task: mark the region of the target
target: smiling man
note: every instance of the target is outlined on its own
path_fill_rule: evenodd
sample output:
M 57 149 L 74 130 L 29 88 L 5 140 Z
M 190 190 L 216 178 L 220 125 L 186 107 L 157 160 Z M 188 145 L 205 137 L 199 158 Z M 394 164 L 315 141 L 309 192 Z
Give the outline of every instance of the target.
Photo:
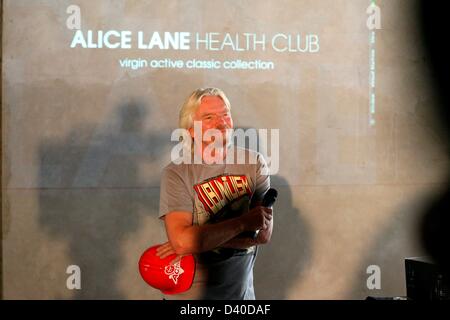
M 241 163 L 226 161 L 210 161 L 219 159 L 224 160 L 233 147 L 230 139 L 230 130 L 234 127 L 229 100 L 221 90 L 216 88 L 202 88 L 193 92 L 188 98 L 180 111 L 179 126 L 189 131 L 191 141 L 185 141 L 202 160 L 201 164 L 192 164 L 186 163 L 176 164 L 172 162 L 164 168 L 161 180 L 160 209 L 159 216 L 165 224 L 168 241 L 158 248 L 157 254 L 161 259 L 175 253 L 180 257 L 187 254 L 193 254 L 196 261 L 196 270 L 192 286 L 188 291 L 174 295 L 165 295 L 164 299 L 217 299 L 234 300 L 255 299 L 253 283 L 253 269 L 258 250 L 258 246 L 269 242 L 272 234 L 273 222 L 271 209 L 260 206 L 264 195 L 270 187 L 270 180 L 265 160 L 260 153 L 244 149 L 247 162 Z M 203 135 L 195 135 L 194 125 L 195 121 L 200 121 Z M 219 144 L 213 139 L 204 139 L 205 136 L 217 136 L 218 132 L 222 139 Z M 256 237 L 247 235 L 260 230 Z

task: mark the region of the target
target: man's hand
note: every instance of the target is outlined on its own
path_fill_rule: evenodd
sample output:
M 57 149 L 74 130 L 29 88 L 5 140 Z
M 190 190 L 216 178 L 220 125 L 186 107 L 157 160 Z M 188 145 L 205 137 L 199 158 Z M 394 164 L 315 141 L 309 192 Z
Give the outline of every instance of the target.
M 266 220 L 265 225 L 263 228 L 259 230 L 257 237 L 254 239 L 250 237 L 244 237 L 238 236 L 232 239 L 221 245 L 221 247 L 239 249 L 246 249 L 254 245 L 266 244 L 270 242 L 271 237 L 273 229 L 273 217 L 271 211 L 270 215 L 270 219 Z
M 157 256 L 161 259 L 167 258 L 166 257 L 176 253 L 169 241 L 168 241 L 166 242 L 157 248 L 156 253 Z M 177 255 L 176 258 L 171 261 L 170 264 L 173 264 L 181 260 L 182 257 L 186 255 Z
M 257 244 L 266 244 L 270 242 L 271 237 L 273 229 L 273 217 L 272 217 L 266 226 L 266 228 L 259 231 L 257 236 L 255 240 Z
M 272 218 L 272 209 L 267 207 L 257 206 L 240 216 L 242 222 L 246 231 L 250 231 L 265 230 L 269 225 Z

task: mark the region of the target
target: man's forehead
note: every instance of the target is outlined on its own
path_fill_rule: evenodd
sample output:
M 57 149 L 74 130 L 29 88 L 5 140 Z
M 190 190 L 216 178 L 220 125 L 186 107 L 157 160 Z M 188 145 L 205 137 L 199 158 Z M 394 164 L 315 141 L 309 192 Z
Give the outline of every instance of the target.
M 216 96 L 204 96 L 206 97 L 202 97 L 200 105 L 197 111 L 198 112 L 203 114 L 204 113 L 219 111 L 223 110 L 224 109 L 228 109 L 224 101 L 220 97 Z
M 220 96 L 203 96 L 201 99 L 201 104 L 206 104 L 204 103 L 211 104 L 220 104 L 224 105 L 225 104 L 223 100 Z

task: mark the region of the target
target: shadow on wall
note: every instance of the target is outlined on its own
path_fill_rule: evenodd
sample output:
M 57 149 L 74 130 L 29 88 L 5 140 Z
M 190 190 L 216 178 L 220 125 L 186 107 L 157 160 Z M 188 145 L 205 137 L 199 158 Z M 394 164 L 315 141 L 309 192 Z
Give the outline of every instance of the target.
M 166 132 L 143 134 L 143 122 L 150 108 L 144 104 L 132 101 L 117 108 L 116 114 L 98 127 L 88 126 L 75 129 L 64 140 L 47 142 L 41 145 L 39 151 L 40 166 L 39 171 L 39 222 L 50 235 L 68 243 L 69 263 L 80 266 L 82 277 L 81 290 L 74 290 L 74 299 L 119 299 L 124 298 L 117 286 L 123 255 L 120 251 L 124 237 L 137 231 L 140 221 L 139 213 L 141 208 L 156 215 L 158 211 L 159 188 L 154 188 L 160 181 L 142 181 L 138 173 L 138 162 L 140 158 L 153 164 L 159 158 L 169 141 Z M 56 286 L 67 286 L 63 282 Z
M 310 230 L 299 209 L 293 207 L 293 197 L 291 189 L 287 180 L 279 175 L 271 175 L 271 187 L 277 189 L 278 195 L 277 199 L 274 205 L 274 223 L 271 241 L 267 244 L 259 246 L 258 253 L 254 268 L 254 280 L 255 296 L 257 300 L 272 299 L 276 299 L 280 300 L 287 299 L 290 291 L 293 285 L 298 283 L 303 271 L 307 268 L 312 256 L 312 250 Z M 263 143 L 258 134 L 258 139 L 256 145 L 252 146 L 248 139 L 244 141 L 234 141 L 238 146 L 248 148 L 262 153 L 265 157 L 267 162 L 274 151 Z M 250 130 L 255 130 L 256 128 L 243 126 L 239 128 L 245 131 Z
M 277 189 L 279 193 L 277 201 L 274 205 L 274 227 L 272 237 L 270 243 L 259 247 L 258 255 L 255 263 L 254 274 L 254 282 L 256 299 L 287 299 L 292 285 L 298 283 L 302 273 L 307 267 L 312 255 L 311 248 L 311 235 L 306 221 L 302 219 L 301 212 L 293 206 L 292 192 L 288 184 L 287 180 L 279 176 L 271 176 L 271 186 Z

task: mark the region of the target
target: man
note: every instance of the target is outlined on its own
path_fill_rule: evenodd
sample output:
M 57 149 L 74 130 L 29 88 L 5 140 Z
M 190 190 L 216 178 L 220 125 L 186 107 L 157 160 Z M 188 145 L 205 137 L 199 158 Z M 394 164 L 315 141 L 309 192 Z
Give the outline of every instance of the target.
M 187 100 L 180 111 L 179 126 L 188 130 L 191 141 L 183 141 L 192 145 L 193 154 L 201 158 L 201 164 L 182 163 L 178 164 L 171 163 L 164 168 L 161 181 L 160 208 L 159 217 L 164 220 L 166 230 L 169 241 L 158 248 L 157 254 L 161 259 L 175 253 L 180 257 L 187 254 L 193 254 L 196 261 L 196 271 L 192 286 L 188 291 L 175 295 L 165 295 L 164 299 L 255 299 L 253 284 L 253 268 L 259 245 L 270 242 L 273 227 L 272 210 L 260 206 L 262 198 L 271 185 L 266 164 L 261 154 L 243 148 L 237 151 L 244 151 L 248 161 L 241 163 L 226 161 L 228 155 L 233 154 L 238 149 L 230 143 L 230 132 L 233 127 L 229 101 L 223 92 L 215 87 L 195 90 Z M 206 152 L 214 140 L 202 138 L 209 130 L 218 130 L 223 142 Z M 195 121 L 201 121 L 202 137 L 195 134 L 194 125 Z M 256 238 L 247 235 L 258 231 Z M 212 163 L 214 159 L 224 160 Z

